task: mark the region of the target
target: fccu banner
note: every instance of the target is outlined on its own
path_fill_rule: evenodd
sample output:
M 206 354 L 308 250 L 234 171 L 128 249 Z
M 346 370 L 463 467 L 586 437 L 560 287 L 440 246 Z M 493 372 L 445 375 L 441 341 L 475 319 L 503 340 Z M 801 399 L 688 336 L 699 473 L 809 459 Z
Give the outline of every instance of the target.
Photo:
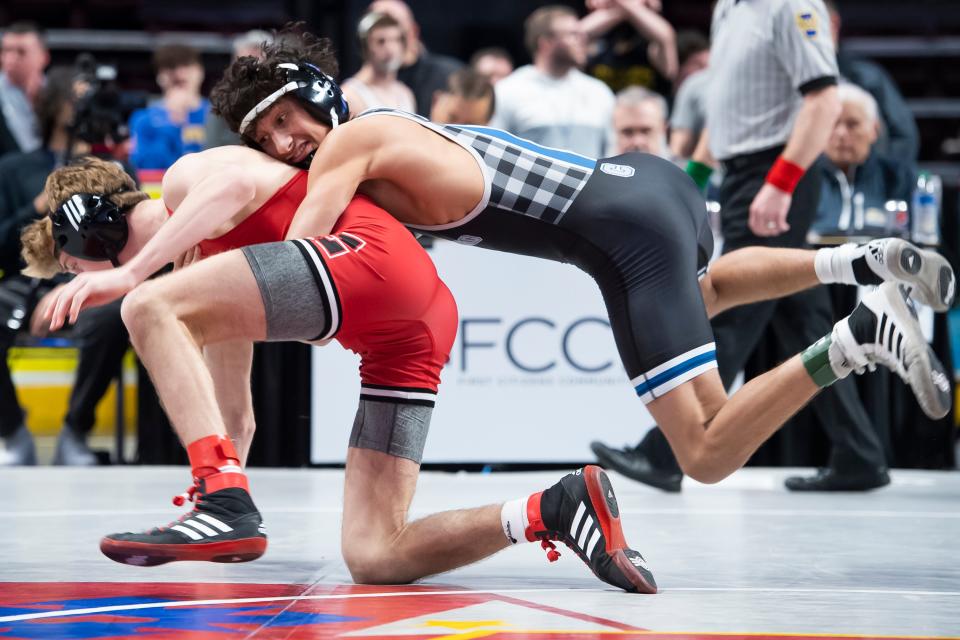
M 495 462 L 580 461 L 592 459 L 588 444 L 596 438 L 617 446 L 638 441 L 654 422 L 631 387 L 619 359 L 598 287 L 590 277 L 572 266 L 438 241 L 430 252 L 441 276 L 456 297 L 460 315 L 458 336 L 443 375 L 424 456 L 424 462 Z M 313 350 L 312 461 L 318 463 L 343 462 L 357 406 L 359 391 L 358 357 L 334 343 Z

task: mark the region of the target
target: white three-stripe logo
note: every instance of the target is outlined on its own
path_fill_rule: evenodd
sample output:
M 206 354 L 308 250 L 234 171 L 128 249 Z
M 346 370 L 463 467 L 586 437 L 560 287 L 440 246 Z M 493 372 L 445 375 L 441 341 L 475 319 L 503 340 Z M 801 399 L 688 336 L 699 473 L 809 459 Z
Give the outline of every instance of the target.
M 179 532 L 196 541 L 204 539 L 205 536 L 211 538 L 218 536 L 221 532 L 225 533 L 233 530 L 230 526 L 222 522 L 214 517 L 204 513 L 197 513 L 194 519 L 185 520 L 180 524 L 170 528 Z
M 878 329 L 877 336 L 877 341 L 881 348 L 886 345 L 887 350 L 891 352 L 900 362 L 906 370 L 906 364 L 903 351 L 898 351 L 897 348 L 902 340 L 902 333 L 890 317 L 885 314 L 881 317 L 881 325 Z
M 82 206 L 82 200 L 78 195 L 74 195 L 71 199 L 67 200 L 64 204 L 64 208 L 67 214 L 67 216 L 75 230 L 79 230 L 79 224 L 82 219 L 84 210 Z
M 595 526 L 592 516 L 586 514 L 585 504 L 580 502 L 572 522 L 570 532 L 571 539 L 576 540 L 577 546 L 582 550 L 586 549 L 585 555 L 590 558 L 595 548 L 601 537 L 601 533 L 600 528 Z M 577 535 L 577 530 L 581 531 L 579 537 Z M 583 525 L 581 529 L 580 525 L 582 521 Z

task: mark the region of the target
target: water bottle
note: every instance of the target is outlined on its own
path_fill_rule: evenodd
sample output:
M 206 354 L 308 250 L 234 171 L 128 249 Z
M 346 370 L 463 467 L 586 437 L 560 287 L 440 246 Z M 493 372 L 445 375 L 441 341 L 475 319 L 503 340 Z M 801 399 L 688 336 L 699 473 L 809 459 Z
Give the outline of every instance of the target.
M 940 243 L 939 220 L 940 206 L 942 195 L 942 183 L 939 176 L 923 172 L 918 176 L 916 188 L 913 192 L 911 230 L 913 241 L 919 244 L 928 245 L 936 245 Z

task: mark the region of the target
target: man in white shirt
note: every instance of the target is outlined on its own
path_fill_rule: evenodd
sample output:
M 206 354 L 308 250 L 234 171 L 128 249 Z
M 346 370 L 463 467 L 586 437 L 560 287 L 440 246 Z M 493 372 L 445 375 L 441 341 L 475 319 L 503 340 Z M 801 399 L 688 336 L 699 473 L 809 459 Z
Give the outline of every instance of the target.
M 580 71 L 587 61 L 586 37 L 575 12 L 568 7 L 553 5 L 539 8 L 527 18 L 525 25 L 525 43 L 533 58 L 533 64 L 520 67 L 509 76 L 496 84 L 496 107 L 491 126 L 505 130 L 542 145 L 576 152 L 593 158 L 602 157 L 613 149 L 611 127 L 614 99 L 613 92 L 604 84 Z
M 0 47 L 0 108 L 2 112 L 2 121 L 0 135 L 0 155 L 8 151 L 31 152 L 40 146 L 39 132 L 32 104 L 44 83 L 44 70 L 49 63 L 50 57 L 40 29 L 37 25 L 27 22 L 18 22 L 10 25 L 4 30 Z

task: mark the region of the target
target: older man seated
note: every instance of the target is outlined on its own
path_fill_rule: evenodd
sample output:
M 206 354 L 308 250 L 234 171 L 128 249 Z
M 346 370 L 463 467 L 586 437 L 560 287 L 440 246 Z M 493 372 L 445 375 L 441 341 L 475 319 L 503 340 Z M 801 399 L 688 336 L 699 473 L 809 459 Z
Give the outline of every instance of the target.
M 874 97 L 854 84 L 840 84 L 839 93 L 842 104 L 842 112 L 836 123 L 825 152 L 816 165 L 823 178 L 820 202 L 816 219 L 812 229 L 818 236 L 879 236 L 894 235 L 909 228 L 904 207 L 897 204 L 909 201 L 915 181 L 912 165 L 903 159 L 883 157 L 873 149 L 879 133 L 878 107 Z

